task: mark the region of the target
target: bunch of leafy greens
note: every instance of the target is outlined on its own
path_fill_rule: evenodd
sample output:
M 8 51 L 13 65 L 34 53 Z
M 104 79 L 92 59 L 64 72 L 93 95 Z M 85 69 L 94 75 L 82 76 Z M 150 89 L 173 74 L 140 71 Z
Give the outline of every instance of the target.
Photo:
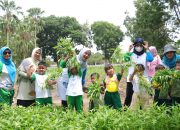
M 61 38 L 57 44 L 58 45 L 53 48 L 55 49 L 58 56 L 63 56 L 64 54 L 68 55 L 72 55 L 73 51 L 73 44 L 71 40 L 72 39 L 67 39 Z
M 92 83 L 92 84 L 88 86 L 88 91 L 87 95 L 91 100 L 95 99 L 99 99 L 100 98 L 101 90 L 101 86 L 100 82 L 96 77 L 95 82 L 96 83 Z
M 62 72 L 62 68 L 54 68 L 56 69 L 51 69 L 50 72 L 51 73 L 49 73 L 44 85 L 41 87 L 46 88 L 52 89 L 52 86 L 49 86 L 48 83 L 49 80 L 54 80 L 58 78 L 61 74 Z
M 125 67 L 126 68 L 133 65 L 133 64 L 130 57 L 131 57 L 132 53 L 122 53 L 122 51 L 120 47 L 117 47 L 111 57 L 111 61 L 114 63 L 120 63 L 122 67 Z

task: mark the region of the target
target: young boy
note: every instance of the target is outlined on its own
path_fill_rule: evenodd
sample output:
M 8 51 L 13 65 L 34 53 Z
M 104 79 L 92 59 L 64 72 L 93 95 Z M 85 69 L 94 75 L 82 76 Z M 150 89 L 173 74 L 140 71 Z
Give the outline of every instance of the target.
M 132 101 L 132 108 L 138 108 L 142 109 L 148 106 L 149 106 L 150 96 L 148 93 L 148 92 L 147 88 L 142 86 L 142 83 L 140 83 L 140 79 L 141 77 L 144 83 L 145 81 L 144 85 L 148 85 L 148 83 L 150 87 L 150 83 L 147 76 L 146 78 L 144 75 L 144 73 L 145 67 L 141 64 L 136 64 L 136 65 L 133 72 L 130 76 L 129 80 L 131 81 L 133 85 L 133 89 L 134 93 Z
M 74 109 L 74 107 L 77 111 L 77 112 L 81 113 L 83 110 L 82 105 L 83 107 L 83 101 L 82 97 L 83 93 L 81 79 L 82 81 L 82 72 L 80 66 L 79 68 L 79 64 L 75 60 L 75 58 L 73 62 L 69 61 L 72 63 L 74 62 L 73 66 L 72 64 L 68 65 L 68 70 L 69 80 L 66 93 L 67 97 L 67 100 L 68 106 L 70 109 Z
M 32 74 L 27 74 L 32 77 L 30 77 L 31 80 L 35 80 L 35 86 L 36 100 L 35 98 L 37 105 L 45 105 L 52 104 L 52 100 L 51 91 L 49 87 L 47 87 L 46 84 L 45 84 L 48 77 L 47 73 L 46 75 L 47 66 L 45 62 L 41 61 L 38 65 L 37 72 L 31 75 Z M 48 80 L 48 84 L 47 85 L 52 86 L 50 85 L 56 84 L 56 81 L 54 80 Z
M 173 105 L 180 104 L 180 77 L 177 78 L 179 79 L 176 79 L 176 80 L 173 84 L 171 88 L 171 93 L 170 94 L 172 99 L 172 103 Z M 179 76 L 180 75 L 179 72 L 180 74 L 180 60 L 177 60 L 176 63 L 176 72 Z
M 104 99 L 105 105 L 111 107 L 115 109 L 120 109 L 122 106 L 119 91 L 118 93 L 118 89 L 119 81 L 120 81 L 124 70 L 122 68 L 121 71 L 117 74 L 115 74 L 113 66 L 110 64 L 106 64 L 104 70 L 105 68 L 106 77 L 104 83 L 104 85 L 106 89 L 105 95 Z
M 92 109 L 97 108 L 101 105 L 103 105 L 103 101 L 102 100 L 104 91 L 103 88 L 102 88 L 100 83 L 98 83 L 99 79 L 100 78 L 99 73 L 92 73 L 91 76 L 90 75 L 92 85 L 98 85 L 100 93 L 99 98 L 91 99 L 90 98 L 89 106 L 89 110 L 94 110 Z M 90 85 L 88 88 L 89 91 L 89 87 L 91 87 Z M 93 90 L 93 87 L 92 88 Z

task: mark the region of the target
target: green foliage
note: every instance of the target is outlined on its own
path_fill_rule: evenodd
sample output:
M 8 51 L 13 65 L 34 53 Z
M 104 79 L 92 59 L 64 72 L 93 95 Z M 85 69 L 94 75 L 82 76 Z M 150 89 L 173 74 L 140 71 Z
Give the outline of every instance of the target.
M 67 66 L 70 70 L 71 69 L 75 67 L 76 67 L 79 72 L 80 68 L 80 64 L 77 60 L 76 56 L 72 56 L 74 57 L 69 58 L 67 62 Z
M 159 88 L 160 90 L 164 90 L 161 92 L 165 92 L 160 94 L 163 96 L 167 95 L 166 94 L 166 91 L 167 93 L 174 82 L 175 84 L 180 77 L 180 71 L 165 69 L 163 70 L 159 70 L 157 71 L 152 79 L 152 84 L 155 88 Z
M 94 54 L 91 54 L 91 56 L 88 60 L 88 64 L 91 65 L 101 64 L 104 63 L 104 59 L 103 61 L 104 57 L 101 53 L 98 52 Z
M 49 74 L 48 72 L 48 77 L 45 82 L 45 84 L 41 87 L 46 88 L 50 88 L 51 90 L 52 87 L 48 85 L 48 80 L 54 80 L 58 78 L 61 74 L 62 72 L 62 68 L 53 68 L 55 69 L 51 69 L 50 72 Z
M 126 35 L 131 37 L 132 41 L 133 40 L 138 37 L 141 37 L 148 41 L 150 45 L 153 45 L 157 47 L 157 49 L 162 49 L 163 46 L 168 43 L 172 41 L 170 38 L 170 32 L 174 32 L 170 28 L 166 26 L 169 19 L 170 19 L 170 15 L 168 11 L 167 12 L 167 7 L 164 1 L 158 0 L 138 0 L 134 2 L 134 3 L 137 10 L 136 13 L 136 17 L 134 18 L 130 18 L 127 12 L 127 16 L 124 22 L 125 27 L 126 25 L 127 31 Z
M 55 57 L 57 57 L 56 50 L 52 47 L 55 47 L 59 41 L 58 40 L 62 38 L 70 38 L 72 39 L 73 47 L 77 45 L 84 44 L 86 40 L 86 37 L 82 30 L 82 28 L 78 21 L 73 17 L 60 17 L 50 16 L 42 19 L 45 21 L 45 25 L 43 26 L 43 30 L 39 32 L 37 36 L 38 38 L 37 42 L 40 48 L 41 47 L 43 50 L 43 57 L 45 57 L 47 55 L 52 55 L 56 62 L 57 58 Z
M 104 54 L 105 58 L 105 59 L 109 60 L 109 59 L 111 56 L 113 52 L 113 50 L 112 49 L 117 47 L 122 40 L 123 40 L 123 36 L 124 36 L 123 32 L 121 31 L 119 26 L 116 26 L 110 23 L 106 22 L 98 21 L 100 22 L 94 22 L 91 26 L 92 31 L 94 35 L 93 38 L 94 41 L 97 46 L 98 51 L 99 50 L 102 50 Z
M 50 130 L 48 129 L 55 130 L 59 129 L 62 130 L 72 130 L 76 129 L 81 130 L 115 130 L 119 129 L 126 130 L 157 130 L 155 129 L 162 130 L 170 130 L 168 129 L 177 130 L 180 128 L 179 119 L 180 121 L 180 116 L 179 112 L 180 110 L 180 106 L 173 107 L 169 109 L 163 106 L 159 107 L 154 106 L 146 109 L 147 110 L 135 110 L 135 111 L 128 109 L 125 111 L 119 111 L 103 107 L 94 112 L 88 112 L 80 114 L 76 112 L 70 110 L 64 111 L 61 108 L 53 106 L 46 106 L 42 107 L 38 106 L 25 108 L 23 107 L 15 107 L 2 106 L 0 113 L 0 123 L 1 129 L 6 130 L 23 130 L 27 129 L 31 130 L 40 129 Z
M 145 89 L 149 94 L 154 95 L 154 91 L 151 86 L 151 83 L 147 80 L 149 79 L 147 79 L 143 76 L 142 75 L 138 75 L 139 81 L 139 85 L 140 87 Z
M 100 81 L 97 76 L 96 79 L 95 83 L 92 84 L 88 86 L 88 92 L 87 96 L 92 100 L 95 99 L 99 99 L 100 98 L 101 90 L 101 86 Z
M 55 47 L 52 48 L 56 49 L 56 51 L 57 55 L 61 57 L 65 55 L 63 54 L 70 55 L 73 53 L 73 44 L 71 40 L 72 39 L 67 39 L 61 38 Z
M 132 54 L 131 53 L 127 54 L 128 53 L 122 53 L 122 51 L 120 47 L 117 47 L 111 57 L 111 59 L 112 63 L 116 63 L 114 64 L 119 63 L 123 68 L 127 68 L 126 69 L 130 66 L 134 65 L 134 62 L 133 64 L 130 58 Z

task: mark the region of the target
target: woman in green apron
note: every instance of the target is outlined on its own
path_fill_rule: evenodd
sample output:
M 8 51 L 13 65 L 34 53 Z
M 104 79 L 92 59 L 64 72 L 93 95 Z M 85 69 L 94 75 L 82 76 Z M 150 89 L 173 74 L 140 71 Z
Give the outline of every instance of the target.
M 0 50 L 0 104 L 6 104 L 11 105 L 13 100 L 14 92 L 14 86 L 16 74 L 16 69 L 15 65 L 12 60 L 12 52 L 10 48 L 6 47 L 2 47 Z

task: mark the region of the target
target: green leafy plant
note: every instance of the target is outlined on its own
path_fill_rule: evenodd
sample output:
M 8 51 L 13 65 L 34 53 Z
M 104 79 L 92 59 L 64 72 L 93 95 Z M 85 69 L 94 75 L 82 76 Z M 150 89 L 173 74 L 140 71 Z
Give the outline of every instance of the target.
M 71 40 L 72 39 L 67 39 L 61 38 L 57 44 L 58 45 L 53 48 L 55 49 L 58 56 L 62 56 L 65 55 L 63 54 L 72 55 L 74 51 L 73 50 L 73 44 Z
M 91 100 L 95 99 L 99 99 L 100 98 L 101 90 L 101 85 L 99 80 L 97 79 L 96 79 L 95 83 L 92 84 L 88 86 L 88 91 L 87 95 Z
M 147 79 L 143 76 L 142 75 L 138 75 L 139 81 L 139 86 L 145 89 L 149 94 L 154 95 L 154 92 L 151 86 L 151 83 L 147 81 L 149 80 Z
M 80 71 L 80 64 L 77 60 L 76 56 L 72 56 L 74 57 L 69 58 L 67 62 L 68 69 L 69 68 L 71 68 L 76 67 L 78 71 L 79 69 Z
M 49 73 L 44 85 L 41 87 L 46 88 L 52 89 L 52 86 L 49 86 L 48 83 L 49 80 L 54 80 L 60 76 L 62 72 L 62 68 L 54 68 L 56 69 L 51 69 L 50 73 Z
M 163 92 L 167 92 L 170 88 L 172 86 L 172 82 L 173 83 L 180 79 L 180 71 L 173 70 L 167 69 L 163 69 L 165 70 L 159 70 L 157 71 L 152 79 L 152 86 L 156 88 L 160 88 L 158 89 L 163 90 Z M 163 93 L 161 94 L 164 95 Z
M 117 47 L 111 57 L 111 61 L 114 63 L 120 63 L 122 67 L 125 67 L 126 68 L 133 65 L 133 64 L 130 58 L 132 54 L 130 53 L 122 53 L 122 51 L 120 47 Z
M 136 110 L 126 109 L 126 111 L 122 110 L 123 111 L 119 111 L 112 109 L 107 108 L 109 107 L 101 107 L 94 112 L 85 112 L 80 114 L 74 111 L 68 109 L 65 111 L 58 106 L 34 106 L 26 108 L 22 107 L 10 107 L 6 105 L 1 107 L 0 116 L 0 125 L 2 130 L 26 130 L 24 129 L 34 130 L 38 129 L 39 130 L 43 129 L 50 130 L 54 130 L 58 129 L 63 130 L 71 130 L 75 129 L 82 130 L 118 130 L 116 129 L 125 130 L 157 130 L 155 129 L 162 130 L 168 130 L 170 129 L 175 130 L 179 130 L 180 126 L 179 122 L 180 118 L 179 114 L 180 106 L 174 106 L 170 109 L 164 106 L 159 107 L 155 106 L 152 106 L 144 110 Z

